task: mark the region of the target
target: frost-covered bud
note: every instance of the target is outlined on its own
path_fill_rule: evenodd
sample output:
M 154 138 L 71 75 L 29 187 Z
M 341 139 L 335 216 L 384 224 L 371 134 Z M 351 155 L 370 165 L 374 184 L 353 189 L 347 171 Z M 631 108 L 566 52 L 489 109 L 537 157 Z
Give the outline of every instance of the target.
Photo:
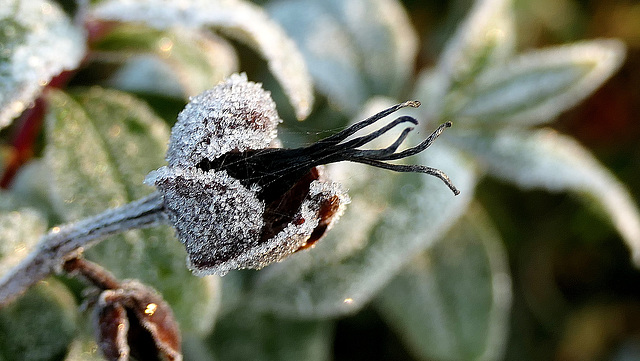
M 98 346 L 107 360 L 114 361 L 128 361 L 131 356 L 139 360 L 160 360 L 181 361 L 182 357 L 180 346 L 181 340 L 178 326 L 169 305 L 152 289 L 136 281 L 124 281 L 119 288 L 106 290 L 101 293 L 95 307 L 96 337 L 98 341 Z
M 292 149 L 276 148 L 276 126 L 281 122 L 270 94 L 258 84 L 247 81 L 246 74 L 235 75 L 213 88 L 193 98 L 180 114 L 172 132 L 167 158 L 168 165 L 150 173 L 145 182 L 157 187 L 163 198 L 167 216 L 176 229 L 177 236 L 186 246 L 189 267 L 198 275 L 224 275 L 231 269 L 250 268 L 258 269 L 311 245 L 321 238 L 342 213 L 349 199 L 339 184 L 326 180 L 321 165 L 346 160 L 398 171 L 427 173 L 440 177 L 457 193 L 444 173 L 430 167 L 390 164 L 382 161 L 403 158 L 425 150 L 449 123 L 444 124 L 419 146 L 395 153 L 412 128 L 406 128 L 394 144 L 378 151 L 357 149 L 401 123 L 418 124 L 412 117 L 400 117 L 374 133 L 346 141 L 355 132 L 406 106 L 418 106 L 419 102 L 408 102 L 397 105 L 356 124 L 341 132 L 307 147 Z

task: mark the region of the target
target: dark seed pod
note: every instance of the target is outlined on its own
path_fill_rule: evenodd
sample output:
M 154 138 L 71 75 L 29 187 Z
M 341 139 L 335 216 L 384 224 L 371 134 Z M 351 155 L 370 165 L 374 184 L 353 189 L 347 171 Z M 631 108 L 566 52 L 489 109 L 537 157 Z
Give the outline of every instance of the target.
M 179 361 L 183 359 L 180 350 L 180 332 L 169 305 L 152 289 L 136 281 L 124 281 L 119 288 L 102 291 L 95 307 L 96 336 L 99 348 L 107 360 L 114 361 L 127 361 L 132 357 L 138 360 L 162 360 Z
M 163 198 L 168 219 L 174 225 L 178 237 L 186 246 L 189 267 L 198 275 L 224 275 L 231 269 L 250 268 L 258 269 L 311 245 L 323 236 L 341 214 L 349 199 L 339 184 L 325 180 L 321 165 L 341 161 L 352 161 L 400 172 L 421 172 L 440 177 L 457 195 L 457 191 L 443 172 L 426 166 L 390 164 L 383 161 L 405 158 L 425 150 L 450 123 L 443 124 L 431 136 L 414 148 L 396 152 L 412 128 L 406 128 L 390 147 L 377 150 L 357 149 L 402 123 L 418 124 L 412 117 L 401 117 L 368 135 L 348 140 L 357 131 L 404 107 L 418 107 L 420 102 L 408 102 L 396 105 L 323 140 L 304 148 L 284 149 L 275 147 L 276 127 L 281 122 L 270 94 L 258 84 L 247 81 L 246 74 L 232 76 L 217 86 L 193 98 L 180 114 L 173 128 L 167 156 L 168 165 L 149 174 L 145 182 L 157 187 Z
M 348 197 L 338 184 L 325 181 L 320 169 L 308 166 L 285 185 L 276 170 L 253 168 L 250 159 L 257 153 L 268 151 L 276 136 L 276 126 L 281 122 L 270 94 L 258 84 L 247 81 L 246 75 L 233 75 L 216 87 L 193 98 L 181 113 L 173 129 L 167 157 L 168 165 L 149 175 L 146 181 L 155 185 L 163 195 L 169 219 L 175 227 L 179 239 L 185 244 L 188 254 L 188 265 L 197 275 L 226 274 L 229 270 L 243 268 L 260 268 L 277 261 L 317 240 L 339 215 L 348 201 Z M 265 176 L 274 178 L 266 182 Z

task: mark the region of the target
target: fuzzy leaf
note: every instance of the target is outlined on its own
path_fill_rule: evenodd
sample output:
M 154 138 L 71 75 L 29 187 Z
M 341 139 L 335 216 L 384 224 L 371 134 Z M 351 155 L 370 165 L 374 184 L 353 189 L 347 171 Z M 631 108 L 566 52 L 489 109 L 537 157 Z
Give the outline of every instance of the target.
M 224 40 L 214 35 L 183 28 L 170 31 L 162 31 L 132 24 L 123 24 L 115 27 L 108 34 L 92 44 L 92 50 L 97 53 L 93 57 L 100 60 L 125 64 L 124 68 L 120 69 L 112 81 L 125 90 L 167 94 L 165 83 L 181 85 L 182 91 L 176 95 L 194 96 L 210 88 L 237 70 L 237 60 L 234 49 Z M 135 66 L 143 59 L 150 58 L 167 65 L 171 71 L 166 74 L 151 76 L 148 72 L 148 62 L 144 62 L 141 66 Z
M 451 83 L 450 87 L 455 87 L 468 82 L 488 66 L 497 63 L 501 63 L 513 53 L 515 45 L 515 31 L 511 0 L 477 0 L 469 12 L 468 16 L 458 28 L 453 36 L 447 43 L 437 65 L 438 71 L 444 73 Z
M 176 27 L 199 29 L 213 29 L 218 30 L 255 48 L 267 61 L 272 72 L 280 83 L 295 109 L 298 118 L 302 119 L 309 115 L 313 101 L 312 84 L 303 58 L 293 42 L 287 36 L 279 25 L 272 21 L 260 7 L 249 2 L 240 0 L 196 0 L 185 2 L 162 0 L 108 0 L 100 3 L 92 12 L 92 16 L 100 19 L 128 22 L 142 22 L 158 29 L 166 29 Z
M 75 68 L 84 56 L 85 51 L 83 31 L 72 24 L 56 2 L 40 0 L 23 1 L 17 0 L 0 0 L 0 41 L 2 45 L 0 53 L 0 128 L 7 126 L 13 119 L 21 114 L 39 95 L 42 89 L 51 79 L 62 71 Z
M 221 318 L 217 324 L 210 341 L 216 354 L 216 360 L 227 361 L 242 361 L 246 360 L 265 361 L 283 361 L 292 360 L 327 361 L 331 359 L 332 329 L 331 324 L 326 321 L 297 321 L 281 319 L 270 315 L 258 313 L 250 309 L 239 309 Z
M 52 170 L 52 182 L 63 203 L 59 205 L 61 214 L 67 215 L 68 220 L 77 219 L 100 212 L 108 208 L 132 201 L 150 193 L 152 189 L 142 184 L 146 174 L 164 163 L 162 158 L 169 138 L 169 131 L 165 123 L 154 115 L 145 104 L 123 93 L 96 88 L 81 91 L 75 98 L 60 92 L 51 92 L 49 97 L 51 108 L 47 121 L 47 137 L 46 159 Z M 130 231 L 104 241 L 85 252 L 86 257 L 105 267 L 120 278 L 136 278 L 158 290 L 172 307 L 183 329 L 201 332 L 209 330 L 214 320 L 218 302 L 218 279 L 213 277 L 202 279 L 193 277 L 185 265 L 185 250 L 167 225 L 150 229 Z
M 529 52 L 514 58 L 505 64 L 493 67 L 478 77 L 465 91 L 468 98 L 453 116 L 467 123 L 478 124 L 483 126 L 498 127 L 508 124 L 529 125 L 549 122 L 559 114 L 575 105 L 593 92 L 619 68 L 625 56 L 625 45 L 617 40 L 593 40 Z
M 422 71 L 418 76 L 413 98 L 418 99 L 422 102 L 421 112 L 426 119 L 433 119 L 448 120 L 460 101 L 460 91 L 489 66 L 502 63 L 513 54 L 515 43 L 515 31 L 511 0 L 477 0 L 470 10 L 466 18 L 458 27 L 454 35 L 447 42 L 436 67 Z
M 460 134 L 453 138 L 460 147 L 468 150 L 487 168 L 491 175 L 512 182 L 525 189 L 542 188 L 551 191 L 572 191 L 588 195 L 603 209 L 622 236 L 631 250 L 635 263 L 640 265 L 640 213 L 628 190 L 602 165 L 584 148 L 573 139 L 547 129 L 530 132 L 502 132 L 492 136 L 464 136 Z
M 30 208 L 18 207 L 19 203 L 10 195 L 3 192 L 0 197 L 0 277 L 7 271 L 14 267 L 30 253 L 36 246 L 40 238 L 46 232 L 46 222 L 38 212 Z
M 59 219 L 53 205 L 56 203 L 53 199 L 56 195 L 51 193 L 50 176 L 50 170 L 42 158 L 35 158 L 20 167 L 11 185 L 9 192 L 14 202 L 12 203 L 17 207 L 26 207 L 35 209 L 41 214 L 43 219 L 48 220 L 50 224 L 57 223 Z M 38 229 L 39 236 L 43 235 L 45 231 L 44 227 L 47 222 L 42 222 L 42 229 Z
M 510 280 L 506 256 L 500 239 L 485 213 L 477 206 L 472 208 L 445 237 L 428 250 L 417 257 L 382 291 L 376 303 L 381 313 L 419 359 L 450 360 L 500 360 L 503 352 L 507 333 L 511 295 Z
M 396 0 L 329 0 L 323 1 L 301 0 L 287 0 L 272 3 L 269 7 L 270 14 L 281 23 L 300 48 L 306 60 L 315 82 L 320 90 L 335 104 L 352 114 L 358 111 L 363 103 L 373 95 L 396 95 L 403 89 L 412 71 L 417 50 L 417 37 L 404 10 Z
M 467 161 L 441 141 L 437 141 L 426 151 L 410 159 L 411 163 L 428 165 L 441 169 L 447 173 L 462 193 L 456 198 L 439 179 L 422 174 L 401 174 L 362 165 L 342 163 L 330 169 L 333 180 L 340 181 L 349 190 L 352 202 L 336 226 L 310 252 L 300 252 L 281 263 L 270 266 L 259 273 L 253 291 L 248 297 L 259 308 L 294 317 L 321 317 L 334 316 L 357 311 L 398 271 L 411 255 L 429 246 L 445 232 L 464 211 L 471 198 L 476 181 L 475 172 Z M 415 144 L 419 140 L 409 138 L 406 144 Z
M 74 340 L 71 344 L 68 352 L 63 361 L 104 361 L 105 359 L 99 350 L 95 340 L 86 338 Z
M 53 280 L 49 280 L 45 283 L 40 283 L 33 287 L 19 299 L 0 310 L 0 360 L 7 361 L 33 361 L 60 360 L 66 352 L 72 340 L 76 330 L 76 305 L 72 296 L 65 287 Z

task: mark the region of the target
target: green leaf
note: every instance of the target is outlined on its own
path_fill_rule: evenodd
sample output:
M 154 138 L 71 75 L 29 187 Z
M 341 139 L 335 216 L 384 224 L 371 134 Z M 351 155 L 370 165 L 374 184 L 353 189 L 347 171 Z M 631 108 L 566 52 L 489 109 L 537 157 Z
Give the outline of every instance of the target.
M 145 104 L 124 93 L 94 87 L 78 92 L 75 97 L 59 92 L 50 92 L 49 97 L 51 110 L 47 119 L 47 138 L 46 159 L 52 170 L 52 182 L 63 203 L 59 205 L 61 214 L 65 214 L 71 220 L 82 218 L 137 199 L 150 193 L 152 188 L 141 184 L 146 174 L 164 163 L 163 156 L 169 136 L 169 129 Z M 87 258 L 104 266 L 120 278 L 135 278 L 156 288 L 172 307 L 183 329 L 205 332 L 211 328 L 217 311 L 219 279 L 214 277 L 202 278 L 194 277 L 185 266 L 186 253 L 183 246 L 176 240 L 170 227 L 161 226 L 151 229 L 130 231 L 118 236 L 110 238 L 85 252 Z
M 71 295 L 65 287 L 54 281 L 50 280 L 45 283 L 40 283 L 32 288 L 18 300 L 0 309 L 0 360 L 7 361 L 31 361 L 60 360 L 67 351 L 76 331 L 76 305 Z
M 294 44 L 287 36 L 280 26 L 267 17 L 263 9 L 247 1 L 237 0 L 219 0 L 180 2 L 170 2 L 159 0 L 108 0 L 102 2 L 93 9 L 92 15 L 98 19 L 128 22 L 142 22 L 158 29 L 166 29 L 176 27 L 218 30 L 255 48 L 267 61 L 270 69 L 282 86 L 300 119 L 309 115 L 313 101 L 313 96 L 311 80 L 302 56 Z
M 593 92 L 618 69 L 625 56 L 625 45 L 617 40 L 593 40 L 529 52 L 512 59 L 505 64 L 495 66 L 479 76 L 464 92 L 467 97 L 453 117 L 463 120 L 462 124 L 469 123 L 483 126 L 498 127 L 511 124 L 530 125 L 549 122 L 559 114 L 575 105 Z
M 0 41 L 2 45 L 0 53 L 0 128 L 7 126 L 12 120 L 23 112 L 39 95 L 43 87 L 55 76 L 64 70 L 75 68 L 83 58 L 85 52 L 84 37 L 81 29 L 75 27 L 55 2 L 40 0 L 23 1 L 19 0 L 0 0 Z
M 412 73 L 417 49 L 417 37 L 410 25 L 410 21 L 400 3 L 394 0 L 329 0 L 323 1 L 301 0 L 276 1 L 268 8 L 273 17 L 279 21 L 301 49 L 317 87 L 335 104 L 350 114 L 356 113 L 371 95 L 381 95 L 394 96 L 401 91 Z
M 27 207 L 38 211 L 49 224 L 59 223 L 60 220 L 57 213 L 54 208 L 56 194 L 51 192 L 51 186 L 50 182 L 51 172 L 49 168 L 42 158 L 35 158 L 21 166 L 12 182 L 9 192 L 13 200 L 16 207 Z M 46 221 L 43 221 L 42 228 L 38 230 L 40 236 L 44 234 Z
M 468 16 L 458 27 L 455 33 L 445 46 L 437 66 L 437 71 L 443 73 L 450 83 L 449 89 L 466 84 L 490 65 L 502 63 L 505 59 L 511 56 L 514 50 L 516 37 L 511 0 L 477 0 L 470 10 Z
M 446 231 L 465 210 L 471 198 L 476 181 L 475 172 L 467 161 L 457 152 L 438 140 L 428 150 L 409 161 L 415 164 L 423 164 L 441 169 L 447 173 L 462 193 L 457 197 L 437 178 L 422 174 L 401 174 L 362 165 L 341 163 L 329 169 L 332 179 L 341 182 L 349 191 L 352 201 L 342 218 L 311 251 L 299 252 L 281 263 L 270 266 L 259 273 L 253 290 L 247 297 L 259 308 L 294 317 L 326 317 L 355 312 L 368 302 L 394 275 L 412 255 L 428 247 Z M 409 138 L 406 144 L 416 144 L 418 140 Z
M 36 246 L 40 238 L 46 232 L 46 222 L 36 210 L 30 208 L 18 207 L 19 203 L 9 194 L 2 192 L 0 198 L 0 276 L 15 266 L 27 256 Z
M 99 350 L 96 342 L 92 339 L 84 338 L 73 340 L 70 346 L 67 354 L 63 361 L 104 361 L 105 359 Z
M 454 35 L 447 42 L 436 67 L 422 71 L 418 76 L 413 97 L 422 102 L 421 112 L 428 119 L 448 120 L 451 114 L 459 105 L 462 90 L 480 74 L 491 65 L 503 63 L 513 53 L 515 46 L 515 32 L 514 19 L 511 0 L 480 0 L 475 2 L 464 21 L 459 25 Z
M 212 34 L 205 34 L 201 32 L 182 28 L 170 31 L 162 31 L 132 24 L 121 24 L 112 29 L 109 33 L 92 44 L 94 59 L 125 64 L 116 74 L 112 82 L 125 90 L 149 93 L 172 94 L 172 90 L 167 91 L 167 87 L 173 87 L 178 83 L 182 91 L 174 95 L 183 96 L 194 96 L 216 84 L 237 70 L 237 59 L 233 48 L 224 40 Z M 166 74 L 150 76 L 147 59 L 152 59 L 169 67 L 171 71 Z
M 551 191 L 573 191 L 590 197 L 605 213 L 622 236 L 631 250 L 636 264 L 640 264 L 640 212 L 626 187 L 620 182 L 584 148 L 573 139 L 548 129 L 543 129 L 529 132 L 501 132 L 491 136 L 465 136 L 457 133 L 453 139 L 457 145 L 473 154 L 491 175 L 512 182 L 525 189 L 542 188 Z
M 211 337 L 210 342 L 216 354 L 216 360 L 227 361 L 242 361 L 246 360 L 263 361 L 285 361 L 289 360 L 322 361 L 327 361 L 331 359 L 331 346 L 333 341 L 331 324 L 327 321 L 296 321 L 281 319 L 272 315 L 257 313 L 251 309 L 239 309 L 234 312 L 228 314 L 219 320 Z
M 511 285 L 506 255 L 499 236 L 483 210 L 477 206 L 471 208 L 447 234 L 431 248 L 414 259 L 380 294 L 376 303 L 381 313 L 419 359 L 450 360 L 501 360 L 506 342 L 511 296 Z

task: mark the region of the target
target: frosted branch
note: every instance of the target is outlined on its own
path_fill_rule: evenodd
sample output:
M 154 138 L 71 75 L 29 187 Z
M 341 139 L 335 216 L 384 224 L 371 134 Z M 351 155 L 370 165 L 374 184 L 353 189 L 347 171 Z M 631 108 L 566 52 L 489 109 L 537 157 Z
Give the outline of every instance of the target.
M 95 244 L 108 236 L 129 230 L 153 226 L 166 222 L 162 197 L 156 192 L 144 198 L 104 212 L 98 215 L 76 222 L 52 228 L 47 234 L 42 237 L 37 248 L 13 269 L 7 272 L 0 280 L 0 307 L 4 306 L 23 293 L 31 286 L 47 277 L 47 276 L 60 269 L 65 261 L 75 257 L 85 249 Z

